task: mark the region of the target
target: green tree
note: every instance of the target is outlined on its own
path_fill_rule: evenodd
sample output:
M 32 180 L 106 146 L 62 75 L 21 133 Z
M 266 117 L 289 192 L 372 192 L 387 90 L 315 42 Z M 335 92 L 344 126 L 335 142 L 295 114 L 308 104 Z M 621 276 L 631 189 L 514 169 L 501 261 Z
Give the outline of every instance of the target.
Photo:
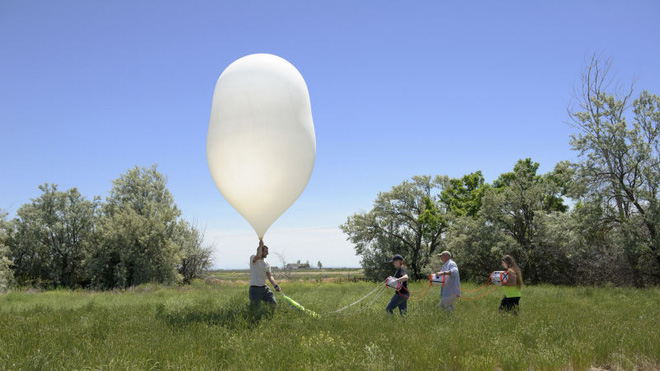
M 83 269 L 83 263 L 90 245 L 97 215 L 98 199 L 92 201 L 86 200 L 75 187 L 63 192 L 58 190 L 56 184 L 38 186 L 42 192 L 41 196 L 22 206 L 17 211 L 17 217 L 14 222 L 14 229 L 9 240 L 10 253 L 14 266 L 16 279 L 22 284 L 42 283 L 68 287 L 85 285 L 85 273 Z
M 572 124 L 578 131 L 571 135 L 571 144 L 574 150 L 578 151 L 583 160 L 579 168 L 581 180 L 585 183 L 589 192 L 604 192 L 611 195 L 611 202 L 608 197 L 608 205 L 614 208 L 614 212 L 621 221 L 630 215 L 630 206 L 625 199 L 625 191 L 621 186 L 629 170 L 621 167 L 626 156 L 627 147 L 626 138 L 627 127 L 624 115 L 629 106 L 633 91 L 633 86 L 624 92 L 617 88 L 616 96 L 605 91 L 612 86 L 613 82 L 609 76 L 611 67 L 611 60 L 602 61 L 594 55 L 587 65 L 582 77 L 581 91 L 575 94 L 575 99 L 568 113 Z
M 539 282 L 544 269 L 548 268 L 549 252 L 537 238 L 542 221 L 538 219 L 539 215 L 555 212 L 564 212 L 567 208 L 563 203 L 560 192 L 567 187 L 559 182 L 566 177 L 553 174 L 537 175 L 539 164 L 529 159 L 517 161 L 513 172 L 503 174 L 494 181 L 493 188 L 486 192 L 483 202 L 483 213 L 486 223 L 492 223 L 515 240 L 520 248 L 513 252 L 505 252 L 515 256 L 526 274 L 526 278 L 531 282 Z M 566 171 L 564 163 L 559 163 L 557 174 L 562 174 Z M 554 267 L 560 263 L 553 262 Z
M 460 265 L 461 278 L 467 280 L 482 281 L 486 272 L 492 271 L 494 264 L 499 260 L 497 256 L 503 240 L 507 238 L 492 225 L 487 224 L 481 214 L 484 194 L 492 187 L 486 183 L 481 171 L 477 171 L 458 178 L 449 179 L 439 197 L 440 202 L 447 210 L 447 228 L 444 240 L 447 249 L 452 252 L 452 259 Z M 439 270 L 442 263 L 436 258 L 433 271 Z
M 182 277 L 184 283 L 188 284 L 194 279 L 201 279 L 205 277 L 206 271 L 211 267 L 211 262 L 212 248 L 204 245 L 204 233 L 192 224 L 184 220 L 180 220 L 174 237 L 176 242 L 181 248 L 181 260 L 177 268 L 179 273 Z
M 459 266 L 461 279 L 481 283 L 485 282 L 491 272 L 497 270 L 501 270 L 500 259 L 505 254 L 515 254 L 520 251 L 520 247 L 512 237 L 500 229 L 497 225 L 487 222 L 485 217 L 478 215 L 477 217 L 465 216 L 455 216 L 449 220 L 445 241 L 446 248 L 452 253 L 452 258 Z
M 450 179 L 440 196 L 440 200 L 447 208 L 447 210 L 452 212 L 458 216 L 465 216 L 476 217 L 481 208 L 483 196 L 485 192 L 489 187 L 480 171 L 465 175 L 459 179 Z
M 580 162 L 576 165 L 578 182 L 583 185 L 582 200 L 586 203 L 597 202 L 601 204 L 604 219 L 617 232 L 624 249 L 627 262 L 633 270 L 638 285 L 642 285 L 645 279 L 657 283 L 660 278 L 660 97 L 644 91 L 631 103 L 634 85 L 625 90 L 615 88 L 610 73 L 611 61 L 593 57 L 587 65 L 582 78 L 582 88 L 569 112 L 572 123 L 577 130 L 571 137 L 571 146 L 580 154 Z M 634 116 L 631 124 L 625 119 L 631 108 Z
M 583 203 L 578 201 L 572 211 L 568 214 L 570 218 L 563 225 L 546 234 L 565 240 L 565 250 L 569 263 L 569 275 L 572 283 L 579 283 L 583 285 L 600 285 L 604 284 L 627 285 L 634 284 L 634 277 L 632 268 L 626 262 L 626 252 L 620 240 L 621 233 L 613 228 L 604 216 L 604 211 L 600 202 Z
M 7 213 L 0 208 L 0 292 L 5 292 L 13 280 L 13 276 L 12 263 L 9 259 L 9 248 L 7 244 L 8 243 L 9 235 L 12 230 L 11 222 L 7 220 Z
M 113 182 L 113 187 L 103 206 L 103 214 L 99 226 L 98 242 L 89 260 L 89 271 L 94 285 L 102 288 L 127 287 L 149 282 L 172 283 L 178 279 L 177 267 L 181 261 L 181 246 L 177 241 L 175 234 L 179 229 L 178 219 L 180 212 L 166 186 L 166 179 L 154 166 L 147 168 L 134 167 Z
M 407 261 L 412 278 L 420 278 L 428 276 L 423 270 L 430 263 L 432 255 L 441 243 L 442 234 L 446 227 L 444 212 L 436 201 L 442 186 L 447 181 L 446 177 L 416 176 L 410 180 L 393 187 L 391 191 L 379 193 L 372 210 L 365 213 L 356 213 L 340 226 L 349 241 L 355 244 L 356 253 L 361 257 L 361 263 L 367 277 L 376 280 L 383 279 L 391 269 L 390 259 L 393 254 L 402 254 Z

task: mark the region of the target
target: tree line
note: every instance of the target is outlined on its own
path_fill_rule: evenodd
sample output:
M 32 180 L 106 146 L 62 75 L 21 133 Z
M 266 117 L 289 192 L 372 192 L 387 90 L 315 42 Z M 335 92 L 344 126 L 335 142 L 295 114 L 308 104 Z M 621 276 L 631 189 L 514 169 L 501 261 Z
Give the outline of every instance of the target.
M 368 279 L 381 280 L 391 272 L 390 257 L 397 252 L 406 258 L 412 278 L 423 279 L 438 267 L 437 252 L 448 249 L 459 264 L 462 278 L 482 283 L 491 271 L 500 269 L 500 257 L 505 254 L 513 255 L 521 266 L 527 283 L 578 284 L 652 285 L 660 282 L 660 96 L 644 91 L 634 100 L 632 85 L 624 90 L 614 84 L 609 75 L 611 63 L 595 57 L 588 63 L 568 114 L 575 131 L 570 140 L 571 147 L 579 153 L 579 162 L 561 161 L 547 174 L 538 174 L 539 164 L 528 158 L 519 160 L 511 170 L 488 184 L 479 170 L 455 179 L 444 176 L 417 176 L 378 194 L 371 211 L 353 214 L 340 227 L 354 245 Z M 210 265 L 211 248 L 203 245 L 203 232 L 182 218 L 163 176 L 154 167 L 131 169 L 114 181 L 112 188 L 104 203 L 98 196 L 88 200 L 74 188 L 62 192 L 53 184 L 39 186 L 43 194 L 17 209 L 17 216 L 10 221 L 0 209 L 0 291 L 10 284 L 110 289 L 128 287 L 148 282 L 187 282 L 202 275 Z
M 571 148 L 578 152 L 578 162 L 561 161 L 547 174 L 538 174 L 539 164 L 528 158 L 519 160 L 510 172 L 502 174 L 491 183 L 486 183 L 480 170 L 454 179 L 444 176 L 417 176 L 378 194 L 371 211 L 353 214 L 340 227 L 354 245 L 367 277 L 379 281 L 391 273 L 390 257 L 397 252 L 406 257 L 411 275 L 419 280 L 425 278 L 440 265 L 435 255 L 442 250 L 450 250 L 459 265 L 462 279 L 484 282 L 490 272 L 501 269 L 500 260 L 503 254 L 513 255 L 521 266 L 527 283 L 575 284 L 594 285 L 606 284 L 642 286 L 660 284 L 660 96 L 644 91 L 633 100 L 633 85 L 624 90 L 610 79 L 611 61 L 593 57 L 587 64 L 568 115 L 575 130 L 570 139 Z
M 187 282 L 201 277 L 211 264 L 211 248 L 204 245 L 203 232 L 193 224 L 183 219 L 166 184 L 166 179 L 154 166 L 147 168 L 134 167 L 113 181 L 113 186 L 104 203 L 98 196 L 87 200 L 75 187 L 62 192 L 55 184 L 40 185 L 41 195 L 20 207 L 12 220 L 7 220 L 7 213 L 0 212 L 0 290 L 12 284 L 46 287 L 88 288 L 103 289 L 124 288 L 150 282 L 168 283 Z

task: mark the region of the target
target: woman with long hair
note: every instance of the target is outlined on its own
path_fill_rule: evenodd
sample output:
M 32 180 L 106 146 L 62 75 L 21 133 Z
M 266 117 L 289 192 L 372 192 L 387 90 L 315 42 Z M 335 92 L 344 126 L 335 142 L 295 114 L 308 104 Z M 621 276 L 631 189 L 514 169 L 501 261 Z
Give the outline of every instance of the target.
M 502 287 L 504 291 L 504 295 L 499 308 L 499 312 L 510 312 L 517 314 L 519 306 L 519 302 L 521 297 L 521 292 L 523 281 L 522 273 L 514 258 L 509 255 L 504 255 L 501 260 L 503 268 L 506 269 L 508 276 L 508 280 L 506 283 L 502 283 Z

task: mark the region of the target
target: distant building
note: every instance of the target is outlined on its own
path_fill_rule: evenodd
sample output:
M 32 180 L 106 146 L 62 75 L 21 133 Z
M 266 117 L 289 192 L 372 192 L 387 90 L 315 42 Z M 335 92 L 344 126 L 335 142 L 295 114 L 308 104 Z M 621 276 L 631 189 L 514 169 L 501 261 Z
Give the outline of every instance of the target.
M 286 264 L 286 269 L 290 270 L 305 269 L 309 269 L 310 267 L 311 266 L 307 263 L 299 263 L 301 264 L 295 263 L 288 263 L 290 264 Z

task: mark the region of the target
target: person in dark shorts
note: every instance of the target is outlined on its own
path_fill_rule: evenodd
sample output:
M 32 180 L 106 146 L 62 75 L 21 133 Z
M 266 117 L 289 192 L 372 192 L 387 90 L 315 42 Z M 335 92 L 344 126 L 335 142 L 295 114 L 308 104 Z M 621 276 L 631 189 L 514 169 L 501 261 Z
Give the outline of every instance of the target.
M 523 282 L 522 274 L 520 269 L 512 256 L 508 255 L 504 255 L 501 260 L 503 268 L 508 272 L 508 282 L 501 284 L 505 294 L 501 302 L 499 309 L 499 313 L 510 312 L 514 314 L 518 313 L 520 299 L 521 297 L 521 290 Z
M 393 310 L 398 307 L 401 315 L 405 314 L 407 310 L 407 300 L 410 295 L 407 285 L 408 277 L 405 261 L 401 255 L 395 254 L 391 261 L 397 270 L 393 276 L 397 281 L 401 283 L 401 286 L 393 296 L 386 308 L 387 313 L 393 314 Z
M 271 304 L 273 309 L 277 304 L 277 302 L 273 293 L 266 284 L 266 279 L 268 279 L 273 286 L 274 289 L 279 292 L 280 288 L 273 278 L 270 265 L 266 258 L 268 254 L 268 247 L 260 240 L 256 255 L 252 255 L 250 258 L 250 283 L 249 294 L 250 304 L 252 308 L 257 308 L 262 300 L 263 301 Z

